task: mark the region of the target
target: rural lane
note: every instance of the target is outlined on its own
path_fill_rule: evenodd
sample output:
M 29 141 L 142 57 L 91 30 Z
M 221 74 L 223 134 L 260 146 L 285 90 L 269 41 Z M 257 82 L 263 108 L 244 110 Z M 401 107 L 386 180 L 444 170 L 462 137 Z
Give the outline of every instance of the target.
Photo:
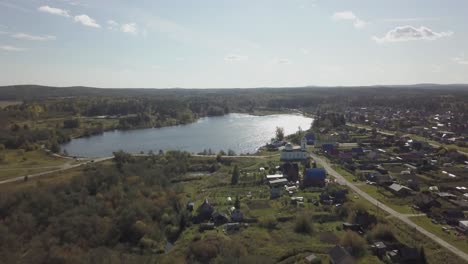
M 405 223 L 409 226 L 417 230 L 453 253 L 458 256 L 462 259 L 466 261 L 468 260 L 468 254 L 464 252 L 442 239 L 430 232 L 416 224 L 410 220 L 408 215 L 403 214 L 399 213 L 382 203 L 377 200 L 365 192 L 360 189 L 352 183 L 347 180 L 340 174 L 333 169 L 328 162 L 318 156 L 314 154 L 311 154 L 311 157 L 317 162 L 323 166 L 328 173 L 330 175 L 336 178 L 339 184 L 345 185 L 377 207 L 385 211 L 392 216 L 400 220 Z

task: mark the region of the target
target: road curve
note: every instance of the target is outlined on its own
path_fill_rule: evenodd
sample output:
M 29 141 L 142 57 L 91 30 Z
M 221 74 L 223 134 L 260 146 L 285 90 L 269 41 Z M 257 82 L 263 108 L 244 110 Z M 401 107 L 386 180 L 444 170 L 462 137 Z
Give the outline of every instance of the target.
M 430 232 L 416 224 L 410 220 L 408 215 L 403 214 L 399 213 L 382 203 L 377 200 L 365 192 L 360 189 L 352 183 L 347 180 L 340 174 L 333 169 L 328 162 L 318 156 L 314 154 L 311 154 L 312 158 L 317 162 L 323 166 L 328 173 L 330 175 L 337 179 L 338 183 L 345 185 L 377 207 L 385 211 L 392 216 L 400 220 L 405 223 L 409 226 L 414 228 L 431 239 L 447 249 L 464 260 L 468 262 L 468 254 L 464 252 L 452 245 Z
M 47 171 L 33 174 L 25 175 L 12 178 L 5 180 L 0 181 L 0 185 L 10 183 L 21 181 L 25 181 L 24 180 L 26 176 L 30 179 L 50 174 L 67 170 L 75 168 L 89 163 L 91 161 L 87 161 L 85 162 L 84 162 L 72 165 L 69 164 L 65 164 L 61 166 L 57 166 L 60 168 L 53 170 Z M 114 158 L 112 157 L 106 157 L 102 158 L 98 158 L 93 160 L 94 163 L 96 163 L 108 160 Z

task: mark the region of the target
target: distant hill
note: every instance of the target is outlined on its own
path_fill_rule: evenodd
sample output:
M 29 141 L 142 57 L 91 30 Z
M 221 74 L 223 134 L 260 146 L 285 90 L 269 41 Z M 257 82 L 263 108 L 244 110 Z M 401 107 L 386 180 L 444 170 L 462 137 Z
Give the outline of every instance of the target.
M 451 84 L 447 85 L 435 84 L 417 84 L 413 85 L 387 85 L 365 86 L 331 86 L 327 87 L 321 86 L 291 87 L 282 87 L 272 88 L 268 87 L 260 88 L 235 88 L 201 89 L 176 88 L 164 89 L 132 88 L 98 88 L 77 86 L 71 87 L 55 87 L 35 85 L 22 85 L 0 86 L 0 100 L 28 100 L 65 97 L 95 96 L 120 97 L 156 96 L 187 97 L 200 95 L 209 96 L 236 94 L 241 93 L 247 95 L 262 94 L 266 92 L 274 94 L 292 94 L 312 92 L 319 92 L 325 95 L 342 95 L 348 93 L 354 93 L 358 91 L 366 93 L 374 93 L 381 94 L 382 92 L 399 93 L 404 94 L 423 89 L 424 90 L 438 91 L 442 92 L 447 91 L 468 91 L 468 84 Z

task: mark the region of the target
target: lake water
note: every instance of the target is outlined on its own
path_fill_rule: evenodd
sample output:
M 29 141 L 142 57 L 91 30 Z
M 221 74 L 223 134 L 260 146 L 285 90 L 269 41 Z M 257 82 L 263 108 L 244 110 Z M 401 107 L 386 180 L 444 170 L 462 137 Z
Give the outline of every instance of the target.
M 224 116 L 203 118 L 194 123 L 184 125 L 160 128 L 155 128 L 131 130 L 119 130 L 107 132 L 96 136 L 74 139 L 70 142 L 62 145 L 62 150 L 66 150 L 70 156 L 97 157 L 111 156 L 114 151 L 122 150 L 133 153 L 152 150 L 156 153 L 160 150 L 181 150 L 196 153 L 201 152 L 205 149 L 210 149 L 214 152 L 231 149 L 238 154 L 254 153 L 262 146 L 269 142 L 275 135 L 276 126 L 283 127 L 286 135 L 293 134 L 301 128 L 305 130 L 310 128 L 313 119 L 299 115 L 278 115 L 256 116 L 244 114 L 229 114 Z

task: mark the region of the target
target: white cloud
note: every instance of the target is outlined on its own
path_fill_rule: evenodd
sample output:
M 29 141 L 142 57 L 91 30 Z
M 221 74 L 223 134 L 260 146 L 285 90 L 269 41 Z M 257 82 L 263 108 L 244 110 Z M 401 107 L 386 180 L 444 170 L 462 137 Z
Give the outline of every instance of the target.
M 388 18 L 379 20 L 379 21 L 384 22 L 391 22 L 389 23 L 398 22 L 410 22 L 423 21 L 427 21 L 440 20 L 440 18 L 436 17 L 411 17 L 407 18 Z
M 26 49 L 13 46 L 5 45 L 0 45 L 0 50 L 2 51 L 13 52 L 17 52 L 26 50 Z
M 55 36 L 49 35 L 32 35 L 24 33 L 17 33 L 11 36 L 13 37 L 13 38 L 25 40 L 38 41 L 42 41 L 55 40 L 56 38 Z
M 133 34 L 137 34 L 138 32 L 136 23 L 126 23 L 128 24 L 123 24 L 121 27 L 121 31 L 125 33 Z
M 230 55 L 225 56 L 224 60 L 227 61 L 241 61 L 248 60 L 248 56 L 242 55 L 232 54 L 228 54 Z
M 301 50 L 300 50 L 304 55 L 308 55 L 310 52 L 310 50 L 305 48 L 301 48 Z
M 353 12 L 349 11 L 344 11 L 340 12 L 337 12 L 332 15 L 332 19 L 336 21 L 348 21 L 352 22 L 355 28 L 360 28 L 364 27 L 367 23 L 356 16 Z
M 454 33 L 450 31 L 444 32 L 436 32 L 426 27 L 422 26 L 418 28 L 411 26 L 407 25 L 405 26 L 401 26 L 391 30 L 382 37 L 373 36 L 372 39 L 378 43 L 395 42 L 401 42 L 417 40 L 434 40 L 446 37 L 450 37 Z
M 67 17 L 70 17 L 69 11 L 67 10 L 62 9 L 58 8 L 51 7 L 47 5 L 46 5 L 38 8 L 39 11 L 42 12 L 51 14 L 56 15 Z
M 110 30 L 117 30 L 117 29 L 119 25 L 119 23 L 113 20 L 108 20 L 107 23 L 108 27 L 106 27 Z
M 75 16 L 74 19 L 75 22 L 78 22 L 85 26 L 97 28 L 101 28 L 101 26 L 93 19 L 87 15 L 83 14 L 81 15 Z
M 452 58 L 452 61 L 458 64 L 464 65 L 468 65 L 468 59 L 466 59 L 464 55 L 460 55 L 462 56 Z

